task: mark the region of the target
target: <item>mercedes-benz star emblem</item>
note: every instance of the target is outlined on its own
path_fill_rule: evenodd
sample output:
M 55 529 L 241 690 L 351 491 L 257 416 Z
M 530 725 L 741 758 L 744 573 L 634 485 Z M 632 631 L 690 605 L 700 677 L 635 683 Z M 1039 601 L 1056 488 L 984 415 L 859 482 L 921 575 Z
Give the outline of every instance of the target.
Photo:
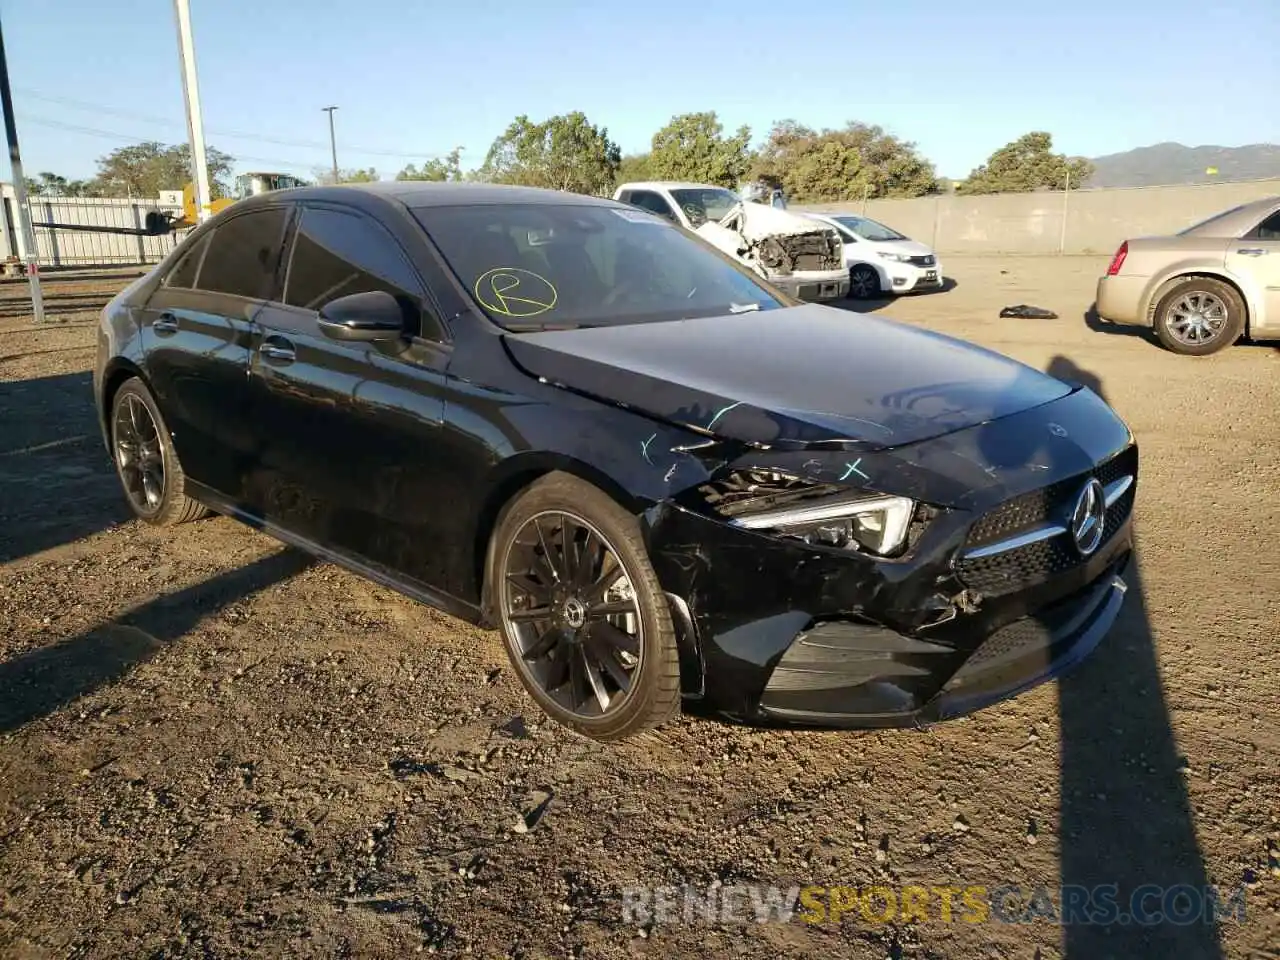
M 1068 431 L 1060 425 L 1056 423 L 1048 423 L 1048 429 L 1055 437 L 1064 438 L 1068 436 Z
M 1083 558 L 1091 555 L 1099 546 L 1103 538 L 1105 522 L 1105 492 L 1100 482 L 1095 478 L 1088 481 L 1079 493 L 1072 513 L 1070 531 L 1078 551 Z

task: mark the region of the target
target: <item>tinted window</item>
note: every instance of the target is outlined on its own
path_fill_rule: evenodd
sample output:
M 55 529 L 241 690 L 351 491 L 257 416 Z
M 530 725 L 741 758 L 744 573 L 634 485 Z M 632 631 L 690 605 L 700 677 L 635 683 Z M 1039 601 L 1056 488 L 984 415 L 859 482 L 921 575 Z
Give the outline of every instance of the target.
M 198 270 L 200 266 L 203 253 L 208 244 L 210 233 L 206 234 L 190 246 L 168 273 L 164 281 L 164 285 L 169 287 L 186 289 L 194 287 Z
M 1257 239 L 1273 241 L 1280 240 L 1280 210 L 1263 221 L 1258 227 L 1256 231 Z
M 631 196 L 630 203 L 657 214 L 675 220 L 675 214 L 665 199 L 658 194 L 647 191 L 636 191 Z
M 285 303 L 310 310 L 318 310 L 333 299 L 361 292 L 384 291 L 416 305 L 420 304 L 420 284 L 394 239 L 382 228 L 363 216 L 324 208 L 309 208 L 304 212 L 297 232 L 287 278 Z
M 271 208 L 237 216 L 219 225 L 214 233 L 200 270 L 198 285 L 199 289 L 264 300 L 272 295 L 276 270 L 287 212 L 284 208 Z
M 508 328 L 527 329 L 548 325 L 599 325 L 720 315 L 779 307 L 785 305 L 749 272 L 683 231 L 642 210 L 579 204 L 489 204 L 468 206 L 419 208 L 414 211 L 461 281 L 487 315 Z

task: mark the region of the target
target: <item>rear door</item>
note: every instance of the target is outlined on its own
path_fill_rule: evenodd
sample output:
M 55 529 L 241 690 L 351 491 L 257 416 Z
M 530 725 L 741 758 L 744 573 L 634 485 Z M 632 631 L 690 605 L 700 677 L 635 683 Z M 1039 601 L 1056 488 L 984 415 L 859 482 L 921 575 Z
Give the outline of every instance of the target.
M 441 587 L 448 551 L 441 548 L 438 526 L 443 510 L 438 498 L 421 495 L 436 488 L 446 465 L 440 449 L 444 411 L 443 380 L 450 352 L 437 313 L 412 262 L 394 236 L 374 216 L 342 206 L 314 203 L 300 208 L 289 250 L 282 293 L 257 315 L 252 363 L 253 422 L 258 432 L 260 455 L 248 493 L 255 514 L 315 544 L 354 557 L 426 585 Z M 337 297 L 375 290 L 388 291 L 400 301 L 408 324 L 405 336 L 395 341 L 362 343 L 333 340 L 320 331 L 318 310 Z
M 1232 242 L 1227 249 L 1226 261 L 1228 269 L 1238 276 L 1248 277 L 1252 280 L 1263 307 L 1263 316 L 1253 318 L 1252 327 L 1264 329 L 1270 334 L 1280 330 L 1280 211 L 1274 211 L 1241 239 Z
M 256 208 L 232 217 L 205 232 L 175 265 L 143 310 L 141 338 L 147 377 L 169 426 L 176 451 L 188 476 L 232 500 L 240 498 L 246 473 L 253 456 L 253 435 L 248 424 L 248 378 L 252 319 L 275 283 L 289 209 L 282 205 Z

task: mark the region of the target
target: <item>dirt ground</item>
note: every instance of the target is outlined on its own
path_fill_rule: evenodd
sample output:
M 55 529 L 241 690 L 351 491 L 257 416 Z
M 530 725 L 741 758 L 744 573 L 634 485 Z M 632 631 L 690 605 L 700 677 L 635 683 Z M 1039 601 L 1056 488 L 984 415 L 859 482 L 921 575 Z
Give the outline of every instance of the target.
M 162 531 L 131 522 L 97 431 L 89 395 L 95 311 L 122 282 L 50 285 L 57 323 L 33 327 L 20 284 L 4 284 L 0 302 L 0 955 L 7 957 L 453 956 L 510 957 L 1139 958 L 1280 957 L 1280 547 L 1280 353 L 1271 345 L 1241 345 L 1204 361 L 1173 356 L 1137 335 L 1086 319 L 1101 258 L 951 259 L 952 290 L 873 306 L 884 314 L 970 339 L 1095 386 L 1120 410 L 1143 445 L 1137 517 L 1139 556 L 1121 622 L 1093 657 L 1066 678 L 967 719 L 917 732 L 764 732 L 688 717 L 624 745 L 596 746 L 544 721 L 507 667 L 498 639 L 220 518 Z M 945 920 L 932 900 L 924 920 L 876 922 L 853 910 L 838 923 L 708 921 L 704 916 L 657 925 L 623 915 L 624 887 L 723 885 L 1044 888 L 1058 907 L 1060 885 L 1119 884 L 1121 905 L 1140 884 L 1244 891 L 1245 911 L 1214 925 L 1009 923 L 1016 910 Z M 1056 309 L 1061 320 L 998 320 L 998 308 L 1023 301 Z

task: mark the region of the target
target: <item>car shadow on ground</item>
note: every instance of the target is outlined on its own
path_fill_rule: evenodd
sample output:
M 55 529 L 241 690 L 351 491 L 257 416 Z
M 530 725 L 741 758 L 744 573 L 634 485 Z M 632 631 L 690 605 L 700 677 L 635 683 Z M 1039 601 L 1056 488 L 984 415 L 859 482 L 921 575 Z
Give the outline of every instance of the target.
M 942 287 L 936 290 L 924 291 L 916 293 L 909 293 L 896 296 L 886 295 L 865 299 L 857 299 L 852 296 L 832 301 L 826 301 L 826 305 L 832 306 L 852 312 L 865 313 L 875 312 L 893 303 L 899 299 L 909 297 L 926 297 L 939 295 L 949 292 L 957 287 L 959 283 L 953 278 L 944 276 Z
M 198 621 L 230 602 L 241 600 L 298 574 L 312 561 L 309 556 L 293 549 L 285 549 L 177 592 L 160 596 L 84 633 L 51 645 L 39 647 L 0 663 L 0 733 L 7 732 L 46 715 L 118 679 L 191 630 Z
M 1152 330 L 1148 327 L 1136 325 L 1115 323 L 1105 320 L 1098 314 L 1095 303 L 1088 308 L 1084 315 L 1084 322 L 1091 331 L 1107 334 L 1140 338 L 1153 345 L 1159 347 L 1159 342 Z
M 90 536 L 130 518 L 125 498 L 113 473 L 111 458 L 105 449 L 92 397 L 91 375 L 87 371 L 27 380 L 0 382 L 0 408 L 7 412 L 0 425 L 0 564 Z
M 1129 587 L 1123 608 L 1111 632 L 1088 659 L 1059 679 L 1061 879 L 1064 903 L 1072 887 L 1091 891 L 1093 910 L 1109 898 L 1115 907 L 1115 922 L 1074 923 L 1062 915 L 1064 960 L 1118 960 L 1219 958 L 1223 955 L 1215 922 L 1203 920 L 1208 882 L 1184 777 L 1185 761 L 1179 756 L 1161 683 L 1155 640 L 1148 615 L 1139 548 L 1135 542 L 1134 557 L 1123 576 Z M 1100 378 L 1059 355 L 1050 362 L 1046 371 L 1062 380 L 1084 385 L 1106 399 Z M 1224 888 L 1219 892 L 1225 904 L 1236 891 Z M 1141 510 L 1140 483 L 1137 510 Z

